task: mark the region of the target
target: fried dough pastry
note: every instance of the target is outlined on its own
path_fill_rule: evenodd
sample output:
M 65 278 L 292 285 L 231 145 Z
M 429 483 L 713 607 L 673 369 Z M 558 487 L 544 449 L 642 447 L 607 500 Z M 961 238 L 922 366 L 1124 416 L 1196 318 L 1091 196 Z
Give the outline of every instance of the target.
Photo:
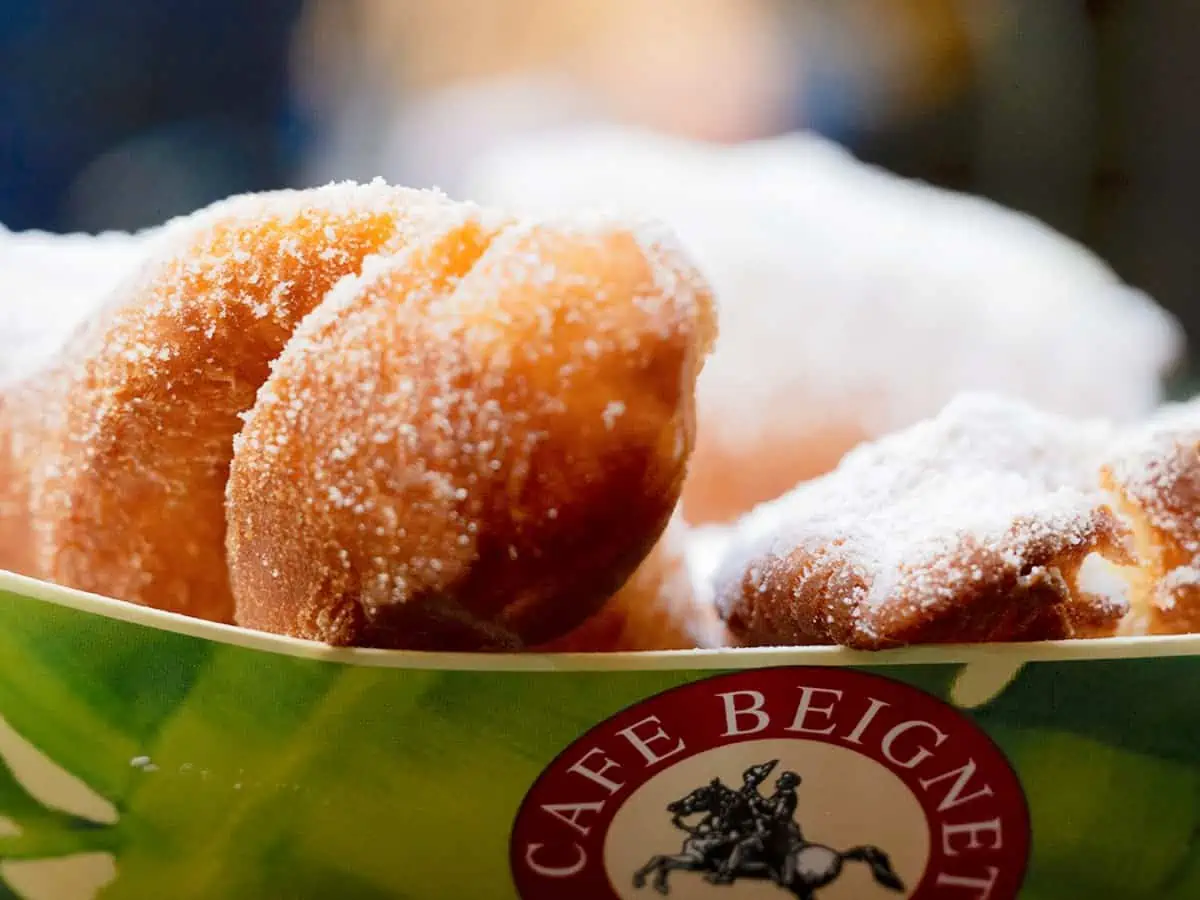
M 1077 585 L 1080 566 L 1094 552 L 1118 564 L 1130 563 L 1127 532 L 1095 482 L 1099 456 L 1112 433 L 1106 424 L 1067 421 L 1029 408 L 1017 401 L 980 394 L 960 396 L 934 418 L 851 452 L 833 473 L 803 485 L 743 519 L 717 577 L 716 600 L 736 642 L 746 645 L 840 644 L 861 649 L 879 649 L 916 643 L 973 642 L 1052 639 L 1110 633 L 1128 609 L 1121 599 L 1089 594 Z
M 171 224 L 170 237 L 95 321 L 67 349 L 50 393 L 62 401 L 46 436 L 44 458 L 32 477 L 31 513 L 36 526 L 35 573 L 46 580 L 128 601 L 219 621 L 230 621 L 234 609 L 224 559 L 224 491 L 234 437 L 275 359 L 300 321 L 342 276 L 358 273 L 367 255 L 399 250 L 449 203 L 443 196 L 374 184 L 237 196 Z
M 687 558 L 690 530 L 677 511 L 652 551 L 620 590 L 605 602 L 599 611 L 580 626 L 557 640 L 533 649 L 543 652 L 614 652 L 680 650 L 718 647 L 726 644 L 725 629 L 702 585 L 695 583 Z
M 239 625 L 337 644 L 427 650 L 517 650 L 548 643 L 578 627 L 624 584 L 661 536 L 678 501 L 694 435 L 693 388 L 716 331 L 709 288 L 668 237 L 607 219 L 520 223 L 463 205 L 457 221 L 395 257 L 375 260 L 359 278 L 344 280 L 297 330 L 260 393 L 236 442 L 227 493 L 228 557 Z
M 1132 525 L 1138 568 L 1131 573 L 1130 612 L 1120 630 L 1133 634 L 1200 633 L 1200 398 L 1186 403 L 1167 406 L 1143 425 L 1129 430 L 1110 450 L 1102 470 L 1103 485 L 1115 496 L 1117 507 Z

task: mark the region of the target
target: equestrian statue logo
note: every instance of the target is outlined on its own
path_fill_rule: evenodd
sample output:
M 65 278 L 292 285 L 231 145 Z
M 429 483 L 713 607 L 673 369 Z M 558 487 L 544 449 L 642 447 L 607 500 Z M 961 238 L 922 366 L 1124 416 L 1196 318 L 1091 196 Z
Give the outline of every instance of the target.
M 769 880 L 798 899 L 811 900 L 819 890 L 839 878 L 847 861 L 867 863 L 876 882 L 888 890 L 902 892 L 905 888 L 884 851 L 874 846 L 858 846 L 842 852 L 807 840 L 795 818 L 801 776 L 786 770 L 775 781 L 773 794 L 766 796 L 759 790 L 780 761 L 772 760 L 744 770 L 741 789 L 732 788 L 716 778 L 667 805 L 674 827 L 686 834 L 679 853 L 655 855 L 633 875 L 634 888 L 643 888 L 652 875 L 652 887 L 664 896 L 670 892 L 668 877 L 674 871 L 702 873 L 711 884 L 730 885 L 741 879 Z
M 724 672 L 671 687 L 624 708 L 577 737 L 549 762 L 528 790 L 514 818 L 509 848 L 513 885 L 522 900 L 646 900 L 658 896 L 829 898 L 851 895 L 856 900 L 932 900 L 951 897 L 1017 900 L 1032 847 L 1030 817 L 1020 779 L 1001 749 L 980 724 L 936 696 L 899 680 L 840 666 L 781 666 Z

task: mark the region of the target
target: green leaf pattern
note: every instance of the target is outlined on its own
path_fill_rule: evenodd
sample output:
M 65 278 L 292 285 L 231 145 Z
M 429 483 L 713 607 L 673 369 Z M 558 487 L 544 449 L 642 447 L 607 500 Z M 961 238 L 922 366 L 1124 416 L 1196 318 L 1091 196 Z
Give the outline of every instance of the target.
M 347 665 L 248 649 L 107 618 L 11 593 L 0 593 L 0 719 L 53 765 L 86 785 L 95 815 L 58 807 L 34 793 L 7 760 L 0 767 L 0 865 L 105 852 L 115 859 L 116 876 L 98 891 L 100 900 L 319 898 L 516 898 L 508 869 L 509 828 L 525 793 L 548 763 L 583 732 L 624 707 L 674 686 L 718 673 L 711 671 L 436 671 Z M 1023 896 L 1040 900 L 1076 897 L 1200 898 L 1200 657 L 1184 657 L 1028 664 L 997 696 L 968 711 L 1008 755 L 1026 787 L 1034 831 L 1034 850 Z M 961 665 L 869 666 L 870 671 L 948 698 Z M 0 878 L 0 898 L 21 894 Z

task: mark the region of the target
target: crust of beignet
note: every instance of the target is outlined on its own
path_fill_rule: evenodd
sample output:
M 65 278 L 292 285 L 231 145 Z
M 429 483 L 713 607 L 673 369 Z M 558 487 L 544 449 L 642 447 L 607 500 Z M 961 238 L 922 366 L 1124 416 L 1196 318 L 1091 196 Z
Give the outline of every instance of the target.
M 717 590 L 718 603 L 737 644 L 748 646 L 838 644 L 856 649 L 877 650 L 914 644 L 1051 640 L 1111 633 L 1126 609 L 1109 598 L 1079 592 L 1074 580 L 1085 558 L 1095 551 L 1115 560 L 1130 561 L 1124 550 L 1124 531 L 1113 515 L 1100 509 L 1083 530 L 1065 534 L 1046 533 L 1033 543 L 1021 538 L 985 547 L 968 538 L 951 554 L 905 572 L 881 602 L 868 601 L 870 578 L 837 556 L 835 547 L 810 553 L 798 548 L 787 554 L 768 553 L 738 567 L 739 577 L 721 576 Z M 1014 536 L 1028 528 L 1029 522 L 1014 525 Z
M 522 225 L 485 219 L 465 207 L 461 224 L 341 287 L 298 330 L 260 394 L 237 444 L 228 490 L 229 558 L 239 625 L 337 644 L 425 650 L 516 650 L 547 642 L 577 627 L 629 578 L 662 533 L 677 502 L 694 437 L 694 384 L 714 337 L 712 299 L 698 275 L 681 255 L 619 225 Z

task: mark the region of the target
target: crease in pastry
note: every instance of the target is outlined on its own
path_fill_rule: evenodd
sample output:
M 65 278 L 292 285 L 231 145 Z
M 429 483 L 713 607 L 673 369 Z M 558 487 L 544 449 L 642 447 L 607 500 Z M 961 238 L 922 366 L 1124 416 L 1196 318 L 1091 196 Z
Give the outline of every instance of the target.
M 280 191 L 234 197 L 167 223 L 149 255 L 64 347 L 57 364 L 24 385 L 39 406 L 41 430 L 33 437 L 40 452 L 28 476 L 32 533 L 31 574 L 67 586 L 157 608 L 220 621 L 231 621 L 233 605 L 224 563 L 224 484 L 240 420 L 295 325 L 343 275 L 356 273 L 367 255 L 401 247 L 449 202 L 440 195 L 375 184 L 334 184 L 304 191 Z M 19 398 L 24 390 L 18 384 L 7 395 Z
M 274 364 L 237 438 L 227 491 L 228 555 L 239 624 L 329 642 L 407 649 L 508 650 L 544 645 L 579 626 L 628 580 L 660 537 L 678 501 L 694 437 L 693 388 L 716 331 L 709 288 L 667 233 L 640 222 L 581 214 L 549 220 L 492 219 L 467 203 L 456 208 L 458 218 L 401 253 L 373 259 L 360 277 L 344 281 L 305 319 Z

